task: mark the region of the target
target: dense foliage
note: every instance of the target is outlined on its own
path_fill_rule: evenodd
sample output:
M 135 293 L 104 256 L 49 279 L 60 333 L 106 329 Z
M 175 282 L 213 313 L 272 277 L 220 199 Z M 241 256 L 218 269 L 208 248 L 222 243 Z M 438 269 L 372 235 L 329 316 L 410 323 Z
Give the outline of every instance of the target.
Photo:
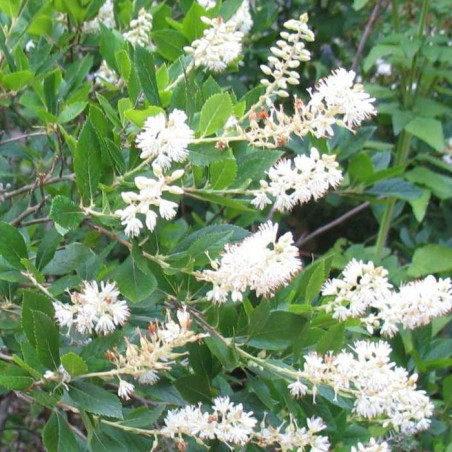
M 327 2 L 243 0 L 0 0 L 0 182 L 0 450 L 97 451 L 186 450 L 451 451 L 452 349 L 451 329 L 452 289 L 452 146 L 450 2 L 444 0 Z

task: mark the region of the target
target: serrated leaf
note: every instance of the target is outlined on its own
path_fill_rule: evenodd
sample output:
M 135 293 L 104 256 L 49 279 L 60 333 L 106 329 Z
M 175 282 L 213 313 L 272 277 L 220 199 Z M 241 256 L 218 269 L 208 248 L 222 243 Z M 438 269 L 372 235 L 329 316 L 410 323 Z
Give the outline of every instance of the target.
M 436 196 L 441 199 L 447 199 L 452 198 L 452 177 L 443 175 L 424 167 L 417 166 L 412 170 L 406 173 L 405 178 L 410 181 L 426 187 Z
M 226 93 L 219 93 L 212 96 L 206 101 L 201 110 L 200 116 L 199 131 L 200 137 L 211 135 L 215 133 L 222 128 L 232 113 L 232 102 L 230 96 Z
M 83 127 L 79 137 L 73 163 L 77 186 L 79 192 L 85 205 L 89 205 L 93 203 L 98 184 L 100 180 L 101 172 L 101 156 L 100 149 L 96 146 L 97 142 L 96 133 L 91 122 L 88 120 Z
M 155 72 L 155 65 L 152 53 L 143 47 L 137 46 L 135 49 L 134 62 L 133 66 L 140 83 L 142 89 L 148 101 L 153 105 L 161 106 L 161 102 L 159 96 Z
M 98 415 L 120 419 L 123 419 L 122 406 L 117 396 L 100 387 L 90 383 L 73 381 L 69 385 L 69 391 L 63 396 L 63 400 L 67 400 L 70 404 L 74 403 L 78 408 Z
M 23 370 L 17 367 L 8 366 L 0 369 L 0 385 L 10 390 L 23 390 L 29 387 L 33 384 L 34 380 L 33 378 L 26 374 L 25 374 Z
M 154 276 L 150 272 L 146 274 L 142 272 L 134 260 L 130 256 L 117 268 L 113 275 L 114 278 L 118 284 L 121 293 L 133 302 L 140 302 L 149 296 L 157 287 L 157 282 Z
M 124 80 L 128 80 L 131 70 L 131 62 L 128 53 L 123 49 L 121 49 L 115 52 L 115 59 L 116 63 L 119 73 L 122 77 Z
M 210 164 L 210 181 L 212 188 L 219 190 L 227 187 L 231 185 L 235 178 L 237 173 L 237 164 L 235 159 L 226 159 L 221 161 Z
M 54 314 L 54 309 L 50 300 L 42 294 L 29 291 L 24 291 L 22 303 L 21 324 L 23 330 L 29 342 L 35 347 L 36 347 L 33 312 L 40 311 L 42 312 L 51 318 Z
M 211 352 L 218 360 L 226 370 L 230 372 L 239 366 L 239 361 L 237 356 L 233 349 L 227 346 L 223 341 L 218 338 L 214 336 L 204 338 L 204 341 L 207 346 Z
M 325 280 L 325 264 L 324 260 L 320 260 L 317 265 L 314 266 L 313 270 L 310 274 L 305 290 L 304 295 L 305 293 L 304 299 L 305 303 L 310 304 L 319 294 L 321 288 Z
M 48 452 L 78 452 L 79 450 L 75 437 L 63 416 L 55 411 L 50 417 L 45 426 L 43 432 L 43 442 Z
M 344 341 L 345 325 L 344 323 L 339 323 L 329 328 L 327 332 L 318 340 L 317 344 L 316 349 L 319 354 L 323 355 L 330 351 L 335 352 L 339 351 Z
M 188 43 L 183 34 L 177 30 L 166 29 L 162 30 L 159 30 L 151 33 L 152 40 L 153 40 L 156 46 L 157 52 L 164 58 L 170 61 L 174 61 L 184 54 L 184 50 L 183 49 Z
M 31 310 L 32 314 L 34 332 L 37 354 L 40 361 L 44 365 L 49 369 L 55 369 L 60 365 L 59 348 L 59 330 L 55 324 L 48 315 L 40 311 Z
M 69 352 L 62 356 L 61 357 L 61 363 L 65 369 L 72 377 L 83 374 L 88 372 L 88 367 L 85 361 L 79 356 L 73 352 Z
M 17 269 L 23 269 L 24 267 L 20 259 L 27 258 L 28 254 L 26 245 L 23 237 L 18 230 L 9 224 L 4 222 L 0 222 L 0 255 L 10 264 Z
M 379 196 L 386 196 L 384 197 L 392 196 L 401 199 L 406 200 L 415 199 L 422 195 L 422 191 L 420 188 L 409 182 L 399 178 L 395 178 L 389 179 L 376 183 L 373 187 L 366 191 L 366 193 Z
M 88 103 L 86 102 L 74 102 L 74 103 L 67 105 L 61 112 L 58 116 L 58 122 L 62 124 L 71 121 L 77 117 L 83 112 L 86 107 Z
M 179 379 L 174 382 L 174 385 L 176 388 L 187 402 L 195 404 L 199 402 L 205 403 L 209 403 L 211 401 L 210 388 L 209 381 L 202 375 L 189 375 Z
M 81 265 L 89 260 L 94 254 L 92 250 L 85 246 L 79 243 L 71 243 L 64 248 L 56 251 L 52 260 L 43 268 L 43 274 L 48 275 L 65 275 L 73 271 Z
M 60 225 L 65 228 L 70 229 L 75 229 L 83 219 L 84 215 L 80 209 L 73 201 L 66 197 L 61 195 L 58 195 L 53 199 L 50 211 L 49 218 L 53 220 Z
M 52 259 L 63 237 L 57 232 L 55 228 L 52 228 L 45 233 L 38 247 L 35 263 L 37 269 L 42 270 Z
M 441 121 L 432 118 L 426 117 L 416 117 L 407 124 L 404 128 L 405 130 L 426 143 L 436 150 L 440 151 L 444 149 L 445 143 Z
M 452 249 L 443 247 L 435 244 L 430 244 L 416 249 L 414 253 L 411 265 L 408 268 L 408 275 L 412 277 L 418 277 L 436 273 L 447 272 L 452 271 Z

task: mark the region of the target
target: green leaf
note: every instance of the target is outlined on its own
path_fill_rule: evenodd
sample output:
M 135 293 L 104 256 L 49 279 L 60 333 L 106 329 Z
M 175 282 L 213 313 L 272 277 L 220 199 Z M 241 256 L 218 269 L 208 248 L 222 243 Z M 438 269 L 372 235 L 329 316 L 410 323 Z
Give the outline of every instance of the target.
M 67 105 L 58 116 L 58 122 L 61 123 L 65 123 L 71 121 L 80 115 L 85 109 L 88 103 L 89 102 L 74 102 L 74 103 Z
M 404 128 L 405 130 L 421 140 L 428 144 L 436 150 L 439 151 L 443 150 L 445 143 L 441 121 L 432 118 L 426 117 L 416 117 L 407 124 Z
M 388 179 L 377 183 L 370 189 L 366 191 L 366 193 L 378 196 L 383 196 L 387 197 L 392 196 L 401 199 L 405 200 L 416 199 L 422 195 L 422 190 L 411 183 L 402 179 L 398 178 L 394 178 L 392 179 Z
M 187 45 L 188 43 L 183 34 L 176 30 L 164 29 L 166 30 L 159 30 L 151 33 L 152 40 L 153 40 L 156 46 L 157 52 L 164 58 L 170 61 L 174 61 L 178 59 L 184 52 L 183 47 Z
M 161 106 L 161 102 L 159 96 L 155 72 L 155 65 L 152 53 L 143 47 L 139 46 L 135 47 L 134 62 L 133 66 L 140 83 L 142 89 L 148 101 L 153 105 Z
M 190 145 L 188 160 L 194 165 L 203 167 L 211 164 L 212 163 L 222 161 L 226 158 L 230 158 L 232 154 L 229 149 L 226 151 L 217 149 L 214 144 L 210 143 L 203 143 L 199 144 Z
M 100 25 L 99 48 L 100 53 L 103 58 L 107 63 L 109 67 L 115 70 L 117 69 L 116 62 L 115 53 L 123 49 L 125 44 L 125 40 L 123 36 L 116 30 L 107 28 L 101 21 Z
M 33 378 L 29 376 L 24 374 L 22 370 L 18 368 L 12 368 L 8 369 L 0 369 L 0 385 L 10 390 L 23 390 L 30 387 L 34 382 Z
M 71 243 L 64 248 L 56 251 L 52 260 L 43 268 L 43 274 L 48 275 L 65 275 L 75 270 L 81 265 L 89 260 L 95 254 L 89 248 L 79 243 Z
M 199 131 L 200 137 L 211 135 L 215 133 L 222 128 L 232 113 L 232 102 L 230 96 L 226 93 L 219 93 L 212 96 L 206 101 L 201 110 L 200 116 Z
M 66 371 L 73 377 L 79 375 L 83 374 L 88 372 L 88 367 L 85 361 L 79 356 L 73 352 L 69 352 L 62 356 L 61 357 L 61 362 Z
M 49 316 L 41 311 L 31 310 L 32 314 L 34 333 L 38 358 L 48 369 L 55 369 L 60 365 L 59 348 L 59 330 Z
M 207 346 L 213 355 L 219 360 L 222 365 L 228 372 L 232 372 L 236 368 L 239 366 L 239 361 L 233 349 L 228 347 L 222 340 L 214 336 L 204 338 L 204 341 Z
M 19 13 L 22 2 L 22 0 L 0 0 L 0 8 L 4 13 L 10 17 L 14 18 L 17 17 L 18 13 Z
M 29 81 L 35 76 L 31 71 L 27 70 L 23 70 L 9 74 L 3 76 L 2 82 L 7 88 L 14 91 L 18 91 L 22 88 L 26 86 Z
M 353 5 L 353 9 L 357 11 L 363 8 L 370 0 L 354 0 Z
M 221 205 L 235 209 L 240 211 L 255 212 L 255 209 L 248 207 L 249 202 L 240 200 L 227 198 L 220 195 L 209 193 L 197 192 L 199 193 L 190 193 L 191 197 L 205 201 L 209 201 L 215 204 Z
M 243 2 L 243 0 L 227 0 L 222 3 L 222 4 L 218 14 L 220 16 L 226 21 L 228 21 L 237 11 Z
M 312 303 L 318 296 L 322 286 L 325 281 L 325 260 L 320 260 L 311 266 L 304 294 L 304 302 L 308 304 Z
M 29 291 L 24 291 L 22 304 L 21 323 L 22 328 L 30 343 L 36 348 L 36 342 L 33 313 L 39 311 L 51 318 L 54 314 L 54 309 L 50 300 L 42 294 Z
M 161 416 L 165 410 L 165 406 L 161 405 L 151 409 L 143 406 L 135 409 L 129 412 L 125 417 L 121 424 L 122 425 L 139 428 L 148 428 L 154 424 Z
M 411 205 L 416 220 L 420 223 L 424 218 L 430 201 L 431 193 L 429 190 L 423 190 L 422 194 L 418 199 L 409 200 L 409 204 Z
M 154 276 L 150 273 L 146 274 L 142 272 L 130 255 L 116 270 L 113 274 L 114 279 L 118 284 L 121 293 L 133 302 L 140 302 L 149 296 L 157 287 L 157 282 Z
M 121 49 L 115 52 L 115 59 L 116 63 L 119 73 L 124 80 L 128 80 L 130 75 L 131 69 L 131 62 L 128 53 L 123 49 Z
M 430 190 L 436 196 L 442 200 L 452 198 L 452 177 L 443 175 L 423 167 L 418 166 L 405 174 L 406 179 L 419 185 L 424 186 Z
M 210 181 L 212 188 L 219 190 L 229 187 L 235 179 L 237 172 L 237 164 L 235 159 L 227 159 L 221 161 L 212 163 L 210 166 Z
M 350 176 L 350 180 L 352 184 L 364 182 L 368 179 L 374 174 L 374 170 L 372 160 L 367 152 L 361 152 L 355 156 L 351 161 L 348 167 L 348 172 Z
M 16 228 L 5 222 L 0 222 L 0 255 L 10 264 L 17 269 L 23 269 L 24 265 L 21 263 L 21 259 L 28 257 L 27 249 L 24 238 Z
M 189 375 L 179 379 L 174 382 L 176 388 L 187 402 L 195 404 L 199 402 L 205 403 L 209 403 L 211 401 L 210 388 L 209 382 L 204 375 Z
M 249 337 L 248 345 L 258 348 L 261 348 L 271 350 L 281 350 L 286 348 L 289 346 L 296 340 L 299 333 L 302 329 L 307 320 L 304 318 L 288 312 L 280 311 L 275 311 L 270 313 L 269 317 L 259 330 Z
M 84 215 L 80 209 L 73 201 L 66 197 L 61 195 L 58 195 L 53 199 L 50 211 L 49 218 L 53 220 L 61 226 L 67 229 L 75 229 L 80 223 L 83 219 Z
M 199 38 L 203 35 L 203 31 L 209 26 L 201 21 L 201 17 L 205 15 L 205 10 L 197 2 L 193 2 L 189 10 L 186 14 L 182 22 L 182 31 L 185 37 L 189 42 L 193 42 L 194 40 Z
M 124 116 L 128 119 L 132 121 L 138 127 L 142 128 L 147 118 L 149 117 L 158 115 L 160 113 L 164 113 L 164 110 L 160 107 L 154 106 L 150 106 L 143 110 L 132 109 L 124 111 Z
M 53 412 L 46 424 L 43 431 L 43 442 L 48 452 L 78 452 L 79 450 L 75 437 L 66 420 L 62 415 L 57 412 Z
M 67 401 L 71 404 L 75 404 L 78 408 L 89 412 L 95 414 L 112 418 L 123 419 L 122 406 L 117 396 L 98 386 L 87 382 L 80 382 L 74 381 L 69 384 L 69 391 L 63 396 L 63 400 Z
M 430 244 L 416 249 L 413 256 L 412 263 L 408 268 L 408 275 L 412 277 L 418 277 L 436 273 L 452 271 L 452 249 L 443 247 L 435 244 Z
M 345 338 L 345 323 L 339 323 L 329 328 L 327 332 L 318 340 L 317 344 L 316 349 L 319 354 L 323 355 L 330 351 L 334 352 L 338 352 L 342 346 Z
M 101 174 L 101 156 L 100 149 L 96 146 L 97 142 L 96 132 L 91 122 L 87 120 L 81 131 L 73 162 L 74 170 L 76 178 L 77 187 L 85 205 L 89 205 L 93 204 L 95 195 Z

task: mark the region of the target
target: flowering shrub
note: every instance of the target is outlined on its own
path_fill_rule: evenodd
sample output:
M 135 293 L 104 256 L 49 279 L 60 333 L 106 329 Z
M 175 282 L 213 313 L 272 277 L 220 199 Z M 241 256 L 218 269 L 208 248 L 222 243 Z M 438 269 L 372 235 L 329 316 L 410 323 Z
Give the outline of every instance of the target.
M 420 23 L 411 57 L 401 90 L 409 102 L 392 115 L 395 146 L 393 163 L 383 119 L 395 104 L 376 103 L 386 92 L 377 86 L 379 77 L 390 77 L 387 67 L 366 78 L 374 83 L 362 84 L 362 76 L 385 52 L 376 46 L 362 63 L 328 65 L 315 53 L 317 32 L 305 10 L 309 5 L 295 2 L 290 13 L 277 2 L 238 0 L 160 2 L 123 0 L 51 1 L 44 3 L 0 0 L 0 101 L 3 108 L 1 150 L 0 301 L 0 441 L 11 451 L 15 442 L 26 449 L 55 451 L 152 450 L 234 450 L 331 451 L 447 450 L 452 381 L 446 370 L 451 363 L 450 314 L 452 310 L 451 241 L 440 234 L 435 215 L 428 211 L 428 200 L 450 220 L 451 179 L 447 162 L 426 152 L 439 149 L 438 120 L 428 116 L 435 108 L 445 115 L 451 110 L 434 100 L 417 106 L 414 83 L 424 84 L 418 60 L 428 55 L 427 0 L 420 11 Z M 374 213 L 365 217 L 378 227 L 376 238 L 361 225 L 352 245 L 333 229 L 371 205 Z M 414 112 L 423 106 L 433 134 L 427 136 Z M 429 81 L 429 89 L 447 92 L 442 71 Z M 332 239 L 308 248 L 305 244 L 329 230 Z M 322 210 L 334 216 L 312 232 L 313 215 L 325 220 Z M 339 215 L 349 199 L 364 202 Z M 396 214 L 409 209 L 401 227 L 394 224 Z M 403 246 L 389 232 L 398 228 Z M 356 1 L 354 14 L 369 3 Z M 441 17 L 441 8 L 436 4 L 433 17 Z M 412 141 L 416 158 L 408 161 Z M 313 7 L 312 21 L 321 29 Z M 21 432 L 35 432 L 33 441 Z M 441 51 L 451 50 L 439 39 Z M 427 160 L 436 170 L 419 164 Z M 436 69 L 446 61 L 431 62 Z

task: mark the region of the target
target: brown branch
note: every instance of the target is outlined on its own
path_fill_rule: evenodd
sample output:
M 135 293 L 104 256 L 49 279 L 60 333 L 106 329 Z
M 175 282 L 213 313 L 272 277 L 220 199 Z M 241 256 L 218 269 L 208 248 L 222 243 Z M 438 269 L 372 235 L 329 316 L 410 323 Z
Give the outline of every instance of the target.
M 321 227 L 309 234 L 300 236 L 295 243 L 295 246 L 300 247 L 314 238 L 322 234 L 344 222 L 353 216 L 370 206 L 370 202 L 366 201 L 329 223 Z
M 48 198 L 44 197 L 38 204 L 30 206 L 13 220 L 9 223 L 13 225 L 13 226 L 17 226 L 21 223 L 22 219 L 23 219 L 32 214 L 35 213 L 39 212 L 39 211 L 45 204 Z
M 34 184 L 29 184 L 19 188 L 13 191 L 8 192 L 2 195 L 0 193 L 0 201 L 3 201 L 30 191 L 34 190 L 37 186 L 36 182 L 32 183 Z M 64 181 L 73 181 L 75 177 L 74 174 L 70 174 L 61 177 L 49 178 L 44 178 L 42 181 L 42 185 L 48 185 L 53 184 Z
M 358 65 L 360 59 L 367 41 L 368 40 L 373 28 L 380 11 L 384 7 L 387 2 L 386 0 L 377 0 L 377 1 L 368 20 L 357 49 L 351 68 L 352 71 L 356 72 Z

